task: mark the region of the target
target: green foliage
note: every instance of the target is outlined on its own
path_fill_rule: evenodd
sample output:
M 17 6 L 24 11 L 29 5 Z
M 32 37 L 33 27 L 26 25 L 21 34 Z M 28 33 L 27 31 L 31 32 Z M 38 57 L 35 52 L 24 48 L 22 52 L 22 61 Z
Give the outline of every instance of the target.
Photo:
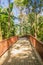
M 41 9 L 42 5 L 43 7 L 42 1 L 43 3 L 43 0 L 40 0 L 40 4 L 38 4 L 38 7 L 35 1 L 33 5 L 31 3 L 31 0 L 14 0 L 14 3 L 17 5 L 15 6 L 21 7 L 20 12 L 20 16 L 17 18 L 20 18 L 20 22 L 23 22 L 21 23 L 23 24 L 20 23 L 20 25 L 16 24 L 17 25 L 14 25 L 14 21 L 12 21 L 16 18 L 10 13 L 12 13 L 13 5 L 13 3 L 9 3 L 10 6 L 7 8 L 2 9 L 2 7 L 0 7 L 0 31 L 4 39 L 7 38 L 8 38 L 15 35 L 23 35 L 30 34 L 35 35 L 36 32 L 37 36 L 37 39 L 43 41 L 43 16 L 40 16 L 38 19 L 37 16 L 39 13 L 39 11 L 37 14 L 36 9 L 37 8 Z M 28 14 L 30 15 L 28 15 L 22 14 L 22 12 L 23 8 L 28 6 L 28 10 L 29 9 L 30 3 L 32 7 L 32 12 Z M 10 22 L 10 27 L 9 25 Z M 10 17 L 10 21 L 9 19 Z M 38 21 L 37 22 L 37 20 L 38 20 Z
M 8 19 L 8 15 L 2 14 L 1 15 L 1 23 L 0 21 L 1 25 L 2 34 L 3 38 L 8 38 L 14 35 L 15 35 L 14 27 L 14 23 L 11 17 L 10 22 L 11 26 L 10 24 L 10 31 L 8 25 L 9 24 Z
M 19 24 L 15 24 L 15 35 L 20 35 L 20 25 Z
M 3 38 L 5 39 L 5 38 L 8 38 L 15 35 L 15 27 L 14 27 L 14 22 L 13 20 L 15 17 L 13 15 L 10 15 L 10 29 L 9 29 L 9 22 L 8 23 L 9 11 L 8 11 L 8 8 L 4 8 L 3 11 L 2 8 L 0 8 L 0 28 L 1 28 L 1 31 L 0 32 L 1 32 Z M 10 4 L 10 14 L 12 12 L 12 9 L 13 9 L 13 3 Z M 2 32 L 1 32 L 2 31 Z
M 12 11 L 13 7 L 13 3 L 10 3 L 10 11 Z
M 28 22 L 30 23 L 30 34 L 34 35 L 35 29 L 35 14 L 34 13 L 30 13 L 29 16 Z
M 38 28 L 38 34 L 37 32 L 38 38 L 39 40 L 43 41 L 43 16 L 41 16 L 39 17 Z
M 26 6 L 27 5 L 29 0 L 16 0 L 14 1 L 17 6 Z
M 30 23 L 34 23 L 35 19 L 35 14 L 34 13 L 30 13 L 29 16 L 29 21 Z

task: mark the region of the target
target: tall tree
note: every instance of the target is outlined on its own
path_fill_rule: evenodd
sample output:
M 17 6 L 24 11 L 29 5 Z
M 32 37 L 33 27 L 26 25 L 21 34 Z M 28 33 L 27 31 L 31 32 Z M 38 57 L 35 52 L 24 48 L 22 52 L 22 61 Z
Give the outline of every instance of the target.
M 29 0 L 13 0 L 15 1 L 15 5 L 18 7 L 20 7 L 20 15 L 22 15 L 22 10 L 26 7 L 27 7 L 28 4 L 29 6 L 31 1 Z M 21 17 L 20 26 L 22 21 L 22 19 Z M 21 33 L 21 26 L 20 27 L 20 35 Z
M 0 42 L 2 39 L 2 35 L 1 24 L 1 13 L 0 15 Z M 2 8 L 1 7 L 1 0 L 0 1 L 0 13 Z
M 43 41 L 43 16 L 41 16 L 37 19 L 39 19 L 38 24 L 38 31 L 37 36 L 38 34 L 38 40 L 39 40 Z
M 8 11 L 9 15 L 8 19 L 9 25 L 8 23 L 9 27 L 10 30 L 10 0 L 8 0 L 8 4 L 9 6 Z
M 36 13 L 35 14 L 35 36 L 37 39 L 37 30 L 38 30 L 37 26 L 38 20 L 38 16 L 37 18 L 38 14 L 41 12 L 42 4 L 43 6 L 42 1 L 43 0 L 38 0 L 41 2 L 39 3 L 36 2 L 38 1 L 34 0 L 34 3 L 32 5 L 32 12 Z M 39 12 L 38 10 L 39 7 Z
M 30 13 L 28 19 L 29 24 L 30 22 L 30 34 L 34 35 L 35 25 L 35 14 L 34 13 Z
M 10 2 L 10 0 L 8 0 L 8 16 L 9 14 L 8 19 L 9 25 L 8 23 L 9 26 L 9 30 L 10 28 L 10 18 L 13 7 L 13 3 Z

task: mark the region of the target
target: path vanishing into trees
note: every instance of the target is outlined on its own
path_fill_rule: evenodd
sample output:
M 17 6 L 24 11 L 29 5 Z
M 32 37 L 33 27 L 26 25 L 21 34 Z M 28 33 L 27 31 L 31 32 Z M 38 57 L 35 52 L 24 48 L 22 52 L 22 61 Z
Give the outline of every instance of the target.
M 24 37 L 25 38 L 20 38 L 17 42 L 13 44 L 11 48 L 0 58 L 0 65 L 42 65 L 41 60 L 38 54 L 28 39 Z

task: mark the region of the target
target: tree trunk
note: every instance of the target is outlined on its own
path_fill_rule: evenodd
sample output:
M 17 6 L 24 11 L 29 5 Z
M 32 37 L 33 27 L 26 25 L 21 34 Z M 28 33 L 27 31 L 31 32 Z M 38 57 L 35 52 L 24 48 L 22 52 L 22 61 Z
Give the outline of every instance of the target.
M 20 23 L 20 36 L 21 34 L 21 21 Z
M 2 36 L 1 25 L 1 14 L 0 16 L 0 42 L 2 40 Z M 0 1 L 0 8 L 1 6 L 1 0 Z M 1 9 L 0 11 L 1 13 Z
M 1 26 L 1 22 L 0 24 L 0 41 L 2 41 L 2 35 Z
M 21 36 L 22 28 L 21 29 L 22 25 L 21 27 L 22 18 L 20 18 L 20 34 Z M 22 13 L 22 8 L 20 8 L 20 16 Z
M 37 39 L 37 13 L 35 13 L 35 34 L 34 34 Z
M 9 31 L 10 29 L 10 0 L 8 0 L 9 6 L 9 8 L 8 13 L 9 11 L 8 21 Z

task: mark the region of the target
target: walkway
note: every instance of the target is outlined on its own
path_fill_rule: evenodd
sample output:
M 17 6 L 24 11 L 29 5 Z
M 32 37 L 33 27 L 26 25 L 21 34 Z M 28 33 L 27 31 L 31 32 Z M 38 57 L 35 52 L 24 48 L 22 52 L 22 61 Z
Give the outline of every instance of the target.
M 39 57 L 37 57 L 37 52 L 35 51 L 34 50 L 33 46 L 31 45 L 29 41 L 25 38 L 23 38 L 19 39 L 7 52 L 0 58 L 0 65 L 41 65 L 41 61 Z

